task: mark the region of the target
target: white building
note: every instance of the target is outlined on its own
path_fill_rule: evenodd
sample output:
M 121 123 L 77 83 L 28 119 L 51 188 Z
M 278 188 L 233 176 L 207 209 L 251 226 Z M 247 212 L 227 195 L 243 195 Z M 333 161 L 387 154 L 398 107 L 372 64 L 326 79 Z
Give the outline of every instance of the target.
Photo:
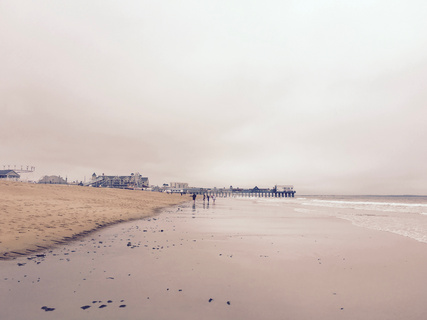
M 275 188 L 277 192 L 292 192 L 294 187 L 292 186 L 294 185 L 276 185 Z
M 182 190 L 183 189 L 187 189 L 188 187 L 188 183 L 176 182 L 171 182 L 170 184 L 170 188 L 174 189 L 178 189 Z

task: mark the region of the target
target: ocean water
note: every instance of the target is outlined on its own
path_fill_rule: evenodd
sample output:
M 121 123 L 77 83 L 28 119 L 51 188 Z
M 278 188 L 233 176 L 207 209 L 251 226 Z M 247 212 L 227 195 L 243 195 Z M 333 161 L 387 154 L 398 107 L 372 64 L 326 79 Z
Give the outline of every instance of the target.
M 294 211 L 302 215 L 310 215 L 331 216 L 350 221 L 355 225 L 361 227 L 394 233 L 403 236 L 411 238 L 420 242 L 427 243 L 427 196 L 303 196 L 294 198 L 250 198 L 254 201 L 269 206 L 282 206 L 285 208 L 292 206 Z

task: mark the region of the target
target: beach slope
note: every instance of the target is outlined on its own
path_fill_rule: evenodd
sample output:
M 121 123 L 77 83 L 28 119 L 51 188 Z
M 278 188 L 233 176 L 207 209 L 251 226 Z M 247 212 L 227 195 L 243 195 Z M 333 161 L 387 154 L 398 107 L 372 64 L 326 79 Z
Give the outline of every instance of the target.
M 95 188 L 65 185 L 44 185 L 4 181 L 0 181 L 0 259 L 8 259 L 18 256 L 37 252 L 88 233 L 101 227 L 120 222 L 143 218 L 154 214 L 161 208 L 181 203 L 190 199 L 186 196 L 182 196 L 178 194 L 169 194 L 131 190 Z

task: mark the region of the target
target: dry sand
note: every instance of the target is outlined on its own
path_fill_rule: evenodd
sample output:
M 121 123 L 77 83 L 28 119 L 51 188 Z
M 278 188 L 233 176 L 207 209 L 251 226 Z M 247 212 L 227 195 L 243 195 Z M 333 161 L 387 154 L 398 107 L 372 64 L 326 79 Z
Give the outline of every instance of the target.
M 174 205 L 188 200 L 190 198 L 177 195 L 129 190 L 94 188 L 63 185 L 45 185 L 0 181 L 0 259 L 6 259 L 39 251 L 77 237 L 104 226 L 123 221 L 138 219 L 154 214 L 156 210 L 167 206 Z

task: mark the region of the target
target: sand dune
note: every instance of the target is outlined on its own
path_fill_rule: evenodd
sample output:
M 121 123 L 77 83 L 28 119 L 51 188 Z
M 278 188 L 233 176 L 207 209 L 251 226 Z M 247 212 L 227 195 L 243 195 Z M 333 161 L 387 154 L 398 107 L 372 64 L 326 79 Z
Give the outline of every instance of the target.
M 188 196 L 128 190 L 96 188 L 62 185 L 43 185 L 1 181 L 0 186 L 0 259 L 6 259 L 35 252 L 55 245 L 74 238 L 104 226 L 119 222 L 142 218 L 154 214 L 160 208 L 180 203 L 189 200 Z

